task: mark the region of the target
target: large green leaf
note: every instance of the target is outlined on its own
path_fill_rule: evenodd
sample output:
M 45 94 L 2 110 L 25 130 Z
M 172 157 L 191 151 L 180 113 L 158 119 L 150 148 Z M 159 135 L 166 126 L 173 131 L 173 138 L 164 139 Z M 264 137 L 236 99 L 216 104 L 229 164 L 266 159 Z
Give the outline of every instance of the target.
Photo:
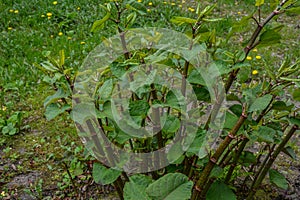
M 113 80 L 111 79 L 107 80 L 106 80 L 100 88 L 99 87 L 98 93 L 101 99 L 104 100 L 109 99 L 111 96 L 113 89 L 114 85 L 113 84 Z
M 229 112 L 226 112 L 225 122 L 223 127 L 226 129 L 232 129 L 232 128 L 236 123 L 238 121 L 238 117 L 235 115 Z
M 268 106 L 272 99 L 273 98 L 272 95 L 268 94 L 267 95 L 257 98 L 250 107 L 249 110 L 249 112 L 257 111 L 261 111 L 263 110 Z
M 55 94 L 47 97 L 44 102 L 44 107 L 48 106 L 49 104 L 54 103 L 58 100 L 64 98 L 68 97 L 69 95 L 69 93 L 64 91 L 62 88 L 58 88 L 58 89 Z
M 116 170 L 104 167 L 102 164 L 96 162 L 96 163 L 93 164 L 93 168 L 92 175 L 96 183 L 99 183 L 105 185 L 113 183 L 121 174 L 123 172 Z
M 167 117 L 165 114 L 166 121 L 165 119 L 165 121 L 163 125 L 162 123 L 163 127 L 162 130 L 165 132 L 169 133 L 173 133 L 175 132 L 179 129 L 180 125 L 180 120 L 176 117 L 171 115 L 167 115 Z
M 126 182 L 124 189 L 124 199 L 127 200 L 151 200 L 151 198 L 147 195 L 146 190 L 146 189 L 151 182 L 152 184 L 152 179 L 147 176 L 139 174 L 140 175 L 135 175 L 129 178 L 131 180 L 128 182 Z
M 208 191 L 206 196 L 206 200 L 236 200 L 236 196 L 233 192 L 229 187 L 229 186 L 222 182 L 218 181 L 217 181 L 213 183 Z
M 197 155 L 200 159 L 206 156 L 207 154 L 207 150 L 204 148 L 206 147 L 204 143 L 206 140 L 206 134 L 207 132 L 205 130 L 199 129 L 197 132 L 196 136 L 192 143 L 187 151 L 187 153 L 192 153 L 193 155 Z
M 149 103 L 145 100 L 137 100 L 135 101 L 131 101 L 129 104 L 129 108 L 130 116 L 139 116 L 143 118 L 146 117 L 150 107 Z
M 285 102 L 283 101 L 277 101 L 273 103 L 272 108 L 273 110 L 284 111 L 291 111 L 291 109 L 295 106 L 293 105 L 287 106 Z
M 185 100 L 181 93 L 182 92 L 174 91 L 170 91 L 167 93 L 166 100 L 166 105 L 170 106 L 172 108 L 180 110 L 181 109 L 185 102 Z
M 276 30 L 270 29 L 271 30 L 266 30 L 266 31 L 262 33 L 259 39 L 259 45 L 262 46 L 266 46 L 275 44 L 280 42 L 281 38 L 281 36 Z
M 153 183 L 148 186 L 146 190 L 147 194 L 153 199 L 158 200 L 171 200 L 178 199 L 182 200 L 189 199 L 191 195 L 191 191 L 193 186 L 193 182 L 188 180 L 188 177 L 183 174 L 179 173 L 170 173 L 166 175 L 157 180 Z
M 260 126 L 258 130 L 253 132 L 254 133 L 250 136 L 252 137 L 259 142 L 262 142 L 271 143 L 275 142 L 276 137 L 278 136 L 276 131 L 273 129 L 269 127 L 265 126 Z
M 295 89 L 293 93 L 293 99 L 297 101 L 300 101 L 300 89 Z
M 204 80 L 199 71 L 195 70 L 192 70 L 187 79 L 188 82 L 192 84 L 196 84 L 205 86 L 206 84 Z
M 51 120 L 53 119 L 67 110 L 71 108 L 71 106 L 69 105 L 65 105 L 61 107 L 56 103 L 51 103 L 53 104 L 49 104 L 46 108 L 45 115 L 46 119 L 50 121 Z
M 288 188 L 288 183 L 286 179 L 282 174 L 275 170 L 271 169 L 270 168 L 269 173 L 270 182 L 274 184 L 280 188 L 287 190 Z

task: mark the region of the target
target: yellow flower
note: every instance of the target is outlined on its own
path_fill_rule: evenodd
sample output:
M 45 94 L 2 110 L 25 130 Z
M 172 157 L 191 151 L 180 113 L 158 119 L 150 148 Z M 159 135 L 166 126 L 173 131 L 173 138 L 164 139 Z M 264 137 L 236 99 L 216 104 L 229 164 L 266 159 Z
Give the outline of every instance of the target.
M 70 40 L 73 38 L 69 37 L 66 39 Z
M 2 191 L 1 194 L 1 196 L 4 196 L 2 197 L 6 196 L 5 191 Z
M 254 50 L 253 48 L 253 52 L 257 52 L 258 51 L 256 47 Z
M 10 9 L 9 12 L 12 13 L 15 11 L 12 9 Z
M 172 2 L 171 4 L 172 6 L 176 5 L 176 3 Z
M 78 12 L 81 8 L 79 7 L 77 7 Z
M 180 5 L 182 4 L 178 5 L 178 7 L 182 8 L 182 5 Z
M 2 110 L 5 111 L 6 111 L 7 107 L 6 106 L 2 106 Z
M 257 55 L 256 58 L 257 60 L 261 59 L 261 56 Z
M 165 1 L 162 3 L 167 4 L 167 2 Z
M 40 16 L 43 18 L 46 16 L 43 14 Z
M 12 27 L 8 27 L 8 30 L 12 30 L 13 28 Z
M 258 70 L 253 70 L 252 73 L 253 75 L 257 75 L 258 74 Z
M 59 3 L 57 1 L 53 1 L 53 5 L 57 5 Z
M 251 56 L 247 56 L 246 59 L 248 60 L 252 60 L 252 57 Z
M 64 34 L 61 32 L 59 32 L 58 35 L 61 36 Z
M 151 2 L 149 2 L 148 5 L 151 6 L 154 4 Z
M 194 8 L 188 8 L 188 11 L 189 9 L 192 13 L 193 12 L 196 10 Z
M 138 0 L 139 3 L 143 2 L 141 1 L 143 0 Z
M 238 15 L 241 15 L 241 12 L 237 12 Z
M 149 9 L 147 9 L 147 12 L 151 12 L 151 10 Z
M 46 15 L 49 17 L 53 16 L 52 15 L 52 13 L 48 12 Z
M 17 10 L 15 10 L 14 13 L 17 14 L 20 12 Z
M 83 41 L 79 44 L 84 45 L 86 43 Z
M 50 35 L 51 38 L 55 37 L 53 36 L 55 35 Z

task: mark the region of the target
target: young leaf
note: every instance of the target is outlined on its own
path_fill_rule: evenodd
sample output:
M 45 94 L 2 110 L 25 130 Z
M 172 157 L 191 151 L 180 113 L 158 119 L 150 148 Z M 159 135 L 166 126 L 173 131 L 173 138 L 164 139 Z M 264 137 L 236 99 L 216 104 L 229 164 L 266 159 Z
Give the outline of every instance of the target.
M 216 4 L 212 5 L 210 5 L 204 8 L 204 9 L 201 13 L 200 11 L 199 18 L 201 18 L 207 15 L 211 12 L 212 12 L 212 11 L 216 6 Z
M 154 182 L 147 187 L 146 191 L 149 196 L 156 200 L 172 200 L 176 199 L 185 200 L 190 198 L 191 194 L 191 190 L 193 186 L 193 182 L 188 180 L 188 177 L 183 174 L 179 173 L 169 173 Z
M 288 183 L 286 179 L 282 174 L 275 170 L 271 169 L 270 168 L 269 173 L 270 182 L 274 184 L 278 187 L 283 189 L 286 190 L 288 189 Z
M 229 187 L 229 186 L 222 182 L 218 181 L 217 181 L 213 183 L 208 191 L 206 196 L 206 200 L 236 200 L 236 196 L 233 192 Z
M 96 20 L 93 24 L 92 29 L 91 27 L 91 32 L 95 32 L 104 28 L 104 23 L 110 18 L 111 14 L 110 12 L 107 12 L 105 16 L 100 20 Z
M 255 6 L 260 6 L 264 4 L 264 0 L 256 0 Z
M 268 94 L 267 95 L 257 98 L 250 107 L 249 110 L 249 112 L 260 111 L 264 110 L 269 104 L 271 101 L 273 97 L 271 96 L 273 95 Z
M 198 21 L 196 20 L 191 18 L 183 17 L 175 16 L 177 17 L 173 17 L 171 20 L 172 23 L 180 25 L 187 23 L 185 24 L 190 24 L 192 25 L 196 23 Z
M 59 53 L 59 67 L 63 67 L 63 66 L 65 63 L 65 54 L 64 50 L 60 50 Z
M 96 183 L 99 183 L 105 185 L 113 183 L 121 174 L 122 172 L 117 170 L 111 169 L 105 167 L 99 163 L 95 162 L 93 165 L 93 168 L 92 175 Z

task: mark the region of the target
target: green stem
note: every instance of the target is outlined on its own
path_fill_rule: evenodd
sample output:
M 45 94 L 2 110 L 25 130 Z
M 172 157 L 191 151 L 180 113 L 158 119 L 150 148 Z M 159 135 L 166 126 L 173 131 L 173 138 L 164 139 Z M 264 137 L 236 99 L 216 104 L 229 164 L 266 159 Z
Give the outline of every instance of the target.
M 199 198 L 204 198 L 202 197 L 206 195 L 202 192 L 206 184 L 208 179 L 211 172 L 214 167 L 225 150 L 229 146 L 231 142 L 235 137 L 240 128 L 243 124 L 245 121 L 247 117 L 246 112 L 244 106 L 243 112 L 239 119 L 235 125 L 217 149 L 216 151 L 210 159 L 207 165 L 206 165 L 199 178 L 195 185 L 195 186 L 191 200 L 195 200 Z
M 275 160 L 279 154 L 283 149 L 287 143 L 293 135 L 299 128 L 297 125 L 293 125 L 292 127 L 275 150 L 268 160 L 266 164 L 257 178 L 254 182 L 246 199 L 247 200 L 252 200 L 254 195 L 255 195 L 256 191 L 262 182 L 264 178 L 268 172 Z

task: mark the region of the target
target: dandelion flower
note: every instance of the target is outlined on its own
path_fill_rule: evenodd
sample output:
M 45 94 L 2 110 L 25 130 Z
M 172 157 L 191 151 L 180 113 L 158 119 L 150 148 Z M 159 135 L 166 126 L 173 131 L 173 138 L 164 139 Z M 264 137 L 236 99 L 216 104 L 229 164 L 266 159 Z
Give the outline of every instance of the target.
M 66 39 L 70 40 L 73 38 L 69 37 Z
M 12 27 L 8 27 L 8 30 L 12 30 L 13 28 Z
M 17 14 L 20 12 L 17 10 L 15 10 L 14 13 Z
M 78 12 L 81 8 L 79 7 L 77 7 Z
M 40 16 L 43 18 L 46 16 L 43 14 Z
M 143 2 L 141 1 L 143 0 L 138 0 L 139 3 Z
M 148 5 L 151 6 L 154 4 L 151 2 L 149 2 Z
M 241 15 L 241 12 L 237 12 L 238 15 Z
M 258 70 L 253 70 L 252 73 L 253 75 L 257 75 L 258 74 Z
M 49 12 L 45 15 L 47 15 L 47 17 L 51 17 L 52 15 L 53 14 Z
M 151 10 L 149 9 L 147 9 L 147 12 L 151 12 Z
M 15 11 L 12 9 L 10 9 L 9 12 L 12 13 Z
M 257 60 L 260 60 L 262 57 L 258 55 L 256 57 Z
M 57 1 L 53 1 L 53 5 L 57 5 L 59 3 Z
M 172 2 L 171 4 L 172 6 L 176 5 L 176 3 Z
M 86 43 L 83 41 L 79 44 L 84 45 Z
M 167 4 L 167 2 L 165 1 L 162 3 Z
M 257 52 L 258 51 L 256 47 L 254 50 L 253 48 L 253 52 Z
M 61 32 L 59 32 L 58 35 L 61 36 L 64 34 Z
M 189 9 L 192 13 L 193 12 L 196 10 L 194 8 L 188 8 L 188 11 Z
M 246 59 L 248 60 L 252 60 L 252 57 L 251 56 L 247 56 Z

